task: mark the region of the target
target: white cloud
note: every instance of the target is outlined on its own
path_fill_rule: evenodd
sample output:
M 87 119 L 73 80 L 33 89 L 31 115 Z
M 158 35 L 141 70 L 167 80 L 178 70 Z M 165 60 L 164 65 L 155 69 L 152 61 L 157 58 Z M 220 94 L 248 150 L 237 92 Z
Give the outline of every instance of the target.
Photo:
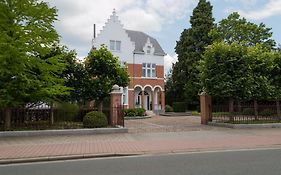
M 178 55 L 177 54 L 173 56 L 172 56 L 168 54 L 164 57 L 164 67 L 165 65 L 164 69 L 165 69 L 164 71 L 166 75 L 170 70 L 172 67 L 173 63 L 176 63 L 178 59 Z
M 193 7 L 198 0 L 96 0 L 92 1 L 86 0 L 60 0 L 56 1 L 50 0 L 44 0 L 50 3 L 51 6 L 55 6 L 58 10 L 58 17 L 59 21 L 55 25 L 59 33 L 62 37 L 62 42 L 67 45 L 72 49 L 76 49 L 79 56 L 85 56 L 88 49 L 90 48 L 93 31 L 93 24 L 96 24 L 98 33 L 111 14 L 114 8 L 115 8 L 120 19 L 125 28 L 147 32 L 160 32 L 167 23 L 171 24 L 176 20 L 184 17 Z
M 247 6 L 250 5 L 255 5 L 257 2 L 257 0 L 224 0 L 225 2 L 230 3 L 240 4 L 247 5 Z
M 238 12 L 244 17 L 248 19 L 259 20 L 267 18 L 273 16 L 281 14 L 281 0 L 270 0 L 264 7 L 264 8 L 256 10 L 247 11 L 243 11 L 239 10 Z

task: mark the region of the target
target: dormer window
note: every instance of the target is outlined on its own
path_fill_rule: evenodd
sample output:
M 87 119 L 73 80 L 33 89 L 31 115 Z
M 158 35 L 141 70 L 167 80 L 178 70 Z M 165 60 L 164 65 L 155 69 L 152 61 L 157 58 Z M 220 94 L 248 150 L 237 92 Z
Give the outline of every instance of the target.
M 113 51 L 121 51 L 121 41 L 115 40 L 110 40 L 110 50 Z
M 151 49 L 152 47 L 151 46 L 147 46 L 147 54 L 151 54 Z

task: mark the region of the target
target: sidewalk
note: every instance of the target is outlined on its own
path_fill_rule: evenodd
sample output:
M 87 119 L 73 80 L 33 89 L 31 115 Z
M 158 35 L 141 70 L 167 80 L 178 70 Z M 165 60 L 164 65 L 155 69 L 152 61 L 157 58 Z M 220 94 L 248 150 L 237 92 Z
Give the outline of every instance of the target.
M 1 138 L 0 143 L 0 163 L 6 163 L 17 162 L 50 160 L 67 159 L 89 157 L 140 154 L 169 153 L 178 152 L 201 151 L 211 150 L 234 149 L 263 148 L 281 148 L 281 129 L 257 129 L 259 130 L 249 129 L 237 130 L 222 128 L 214 128 L 213 129 L 196 131 L 174 132 L 140 133 L 118 134 L 108 134 L 77 136 L 59 136 L 37 137 L 27 137 L 5 138 Z

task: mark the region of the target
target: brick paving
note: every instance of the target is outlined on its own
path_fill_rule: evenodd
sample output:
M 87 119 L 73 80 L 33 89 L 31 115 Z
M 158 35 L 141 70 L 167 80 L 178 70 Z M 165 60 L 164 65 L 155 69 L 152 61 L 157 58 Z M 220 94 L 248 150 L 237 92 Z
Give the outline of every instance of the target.
M 134 133 L 153 132 L 173 132 L 190 131 L 207 130 L 213 128 L 209 126 L 204 126 L 200 124 L 201 120 L 199 116 L 175 116 L 171 117 L 161 116 L 154 116 L 154 117 L 146 119 L 134 120 L 125 120 L 125 125 L 129 130 L 130 133 Z
M 125 122 L 129 125 L 130 133 L 122 134 L 104 134 L 94 135 L 72 136 L 56 136 L 34 137 L 22 137 L 0 138 L 0 162 L 4 160 L 22 159 L 46 157 L 84 155 L 123 154 L 135 154 L 158 153 L 167 153 L 183 151 L 213 150 L 224 149 L 236 149 L 257 148 L 264 147 L 269 148 L 274 147 L 281 148 L 281 129 L 232 129 L 212 127 L 198 125 L 197 118 L 191 117 L 190 120 L 194 120 L 193 126 L 190 122 L 185 123 L 186 117 L 179 117 L 176 122 L 174 118 L 164 118 L 157 117 L 146 120 Z M 139 125 L 145 125 L 146 129 L 140 130 Z M 181 129 L 170 129 L 177 127 Z

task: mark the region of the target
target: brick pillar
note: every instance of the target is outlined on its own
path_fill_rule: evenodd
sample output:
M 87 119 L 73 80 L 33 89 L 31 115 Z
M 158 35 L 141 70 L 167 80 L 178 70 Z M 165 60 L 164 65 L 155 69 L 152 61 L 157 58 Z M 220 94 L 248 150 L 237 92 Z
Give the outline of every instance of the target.
M 110 107 L 111 105 L 110 114 L 110 122 L 111 126 L 115 126 L 117 125 L 118 115 L 118 108 L 120 108 L 122 104 L 121 102 L 122 94 L 123 94 L 120 90 L 119 86 L 118 85 L 114 85 L 112 89 L 111 96 L 111 103 Z
M 161 91 L 161 108 L 164 113 L 165 110 L 165 92 L 163 91 Z
M 141 105 L 144 110 L 144 90 L 142 90 L 142 95 L 141 102 L 142 104 Z
M 134 96 L 134 90 L 130 90 L 129 88 L 128 93 L 128 102 L 129 108 L 134 108 L 135 101 Z
M 200 95 L 200 101 L 201 117 L 201 124 L 207 125 L 209 121 L 212 121 L 212 117 L 211 100 L 211 96 L 205 94 L 201 94 L 203 95 Z
M 152 110 L 154 113 L 154 107 L 155 109 L 154 105 L 155 107 L 155 103 L 154 99 L 155 101 L 154 94 L 155 96 L 154 91 L 151 91 L 152 97 Z

